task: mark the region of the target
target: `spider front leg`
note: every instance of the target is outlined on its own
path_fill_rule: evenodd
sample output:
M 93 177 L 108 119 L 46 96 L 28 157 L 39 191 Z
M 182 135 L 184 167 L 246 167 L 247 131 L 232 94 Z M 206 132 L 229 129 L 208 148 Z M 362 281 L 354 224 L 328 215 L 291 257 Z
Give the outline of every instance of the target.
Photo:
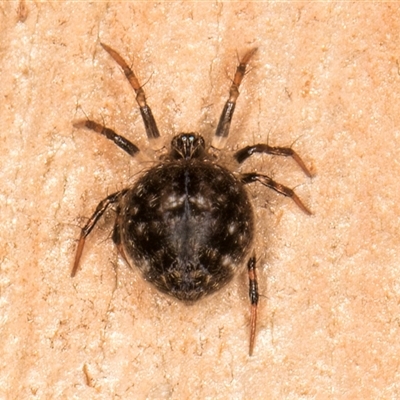
M 272 189 L 278 193 L 291 198 L 302 211 L 308 215 L 312 215 L 312 213 L 303 203 L 293 190 L 275 181 L 271 178 L 267 176 L 256 173 L 246 173 L 241 175 L 241 181 L 245 184 L 259 182 L 265 186 Z
M 147 136 L 149 140 L 156 139 L 160 137 L 159 131 L 155 120 L 151 110 L 147 103 L 145 94 L 143 89 L 140 84 L 138 79 L 132 70 L 121 56 L 117 52 L 107 45 L 103 43 L 100 43 L 102 47 L 106 50 L 122 69 L 127 79 L 134 90 L 136 94 L 136 100 L 140 108 L 141 115 L 144 123 Z
M 229 135 L 230 126 L 233 115 L 235 109 L 236 101 L 239 95 L 239 87 L 245 75 L 247 66 L 251 58 L 254 54 L 258 48 L 254 48 L 246 53 L 239 63 L 236 70 L 230 89 L 229 93 L 229 97 L 225 104 L 224 108 L 221 114 L 217 128 L 212 143 L 212 147 L 219 149 L 223 148 L 227 139 Z
M 78 268 L 80 260 L 85 244 L 86 238 L 91 232 L 94 227 L 100 218 L 102 216 L 109 206 L 120 201 L 121 197 L 127 192 L 127 190 L 123 190 L 110 195 L 101 201 L 98 205 L 95 211 L 87 223 L 82 229 L 76 252 L 75 258 L 73 266 L 71 273 L 71 277 L 75 276 Z

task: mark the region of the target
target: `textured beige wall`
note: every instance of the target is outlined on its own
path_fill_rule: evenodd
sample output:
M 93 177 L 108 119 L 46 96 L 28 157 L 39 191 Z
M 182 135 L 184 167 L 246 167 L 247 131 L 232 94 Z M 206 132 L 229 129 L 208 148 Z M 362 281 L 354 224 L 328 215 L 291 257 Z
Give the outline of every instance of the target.
M 216 398 L 259 399 L 334 398 L 397 398 L 400 387 L 398 368 L 400 348 L 399 186 L 400 167 L 397 154 L 400 143 L 399 7 L 395 4 L 349 3 L 171 2 L 26 2 L 26 18 L 18 18 L 18 2 L 0 2 L 0 338 L 0 397 L 5 399 Z M 290 201 L 260 186 L 251 187 L 258 222 L 256 248 L 259 268 L 260 312 L 255 355 L 248 358 L 249 313 L 246 271 L 225 290 L 189 308 L 153 290 L 121 261 L 110 239 L 113 213 L 109 213 L 89 238 L 77 278 L 69 278 L 79 228 L 104 196 L 132 183 L 143 167 L 100 136 L 72 128 L 72 121 L 85 115 L 105 123 L 145 149 L 146 140 L 133 93 L 117 66 L 99 45 L 100 40 L 112 46 L 132 64 L 143 82 L 160 129 L 166 140 L 179 131 L 196 131 L 211 136 L 225 100 L 238 53 L 258 45 L 259 49 L 243 85 L 233 123 L 229 151 L 256 142 L 293 146 L 318 174 L 312 181 L 303 175 L 292 161 L 262 156 L 253 157 L 242 170 L 264 172 L 296 190 L 316 215 L 308 218 Z

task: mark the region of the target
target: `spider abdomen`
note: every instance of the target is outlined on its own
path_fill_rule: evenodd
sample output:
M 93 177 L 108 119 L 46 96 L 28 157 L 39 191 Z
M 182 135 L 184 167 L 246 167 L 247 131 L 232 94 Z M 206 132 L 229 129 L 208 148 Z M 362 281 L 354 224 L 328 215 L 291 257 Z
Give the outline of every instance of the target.
M 237 270 L 243 266 L 253 239 L 253 214 L 251 205 L 241 182 L 228 170 L 207 160 L 189 159 L 182 159 L 163 163 L 145 173 L 132 189 L 127 192 L 121 202 L 116 233 L 127 261 L 140 269 L 145 279 L 153 284 L 160 290 L 184 301 L 194 301 L 214 292 L 229 282 Z

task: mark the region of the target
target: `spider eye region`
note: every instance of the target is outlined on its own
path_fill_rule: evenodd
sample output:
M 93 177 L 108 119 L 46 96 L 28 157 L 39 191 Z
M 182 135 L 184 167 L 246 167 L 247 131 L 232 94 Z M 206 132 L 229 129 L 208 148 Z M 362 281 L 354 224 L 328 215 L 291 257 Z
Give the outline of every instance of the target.
M 171 142 L 171 155 L 173 159 L 189 159 L 202 158 L 205 153 L 205 142 L 203 137 L 195 133 L 181 133 L 173 138 Z

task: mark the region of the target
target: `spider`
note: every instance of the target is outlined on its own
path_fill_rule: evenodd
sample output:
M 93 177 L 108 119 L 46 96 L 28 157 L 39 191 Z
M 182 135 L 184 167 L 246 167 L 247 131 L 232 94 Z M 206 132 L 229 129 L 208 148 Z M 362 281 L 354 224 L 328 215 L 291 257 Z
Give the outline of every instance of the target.
M 253 172 L 235 174 L 217 163 L 211 155 L 203 137 L 196 133 L 181 133 L 173 137 L 169 153 L 160 159 L 156 165 L 148 170 L 132 185 L 108 196 L 99 203 L 95 211 L 81 231 L 71 275 L 76 276 L 86 239 L 109 206 L 114 206 L 116 214 L 112 238 L 122 256 L 131 268 L 137 267 L 145 280 L 154 285 L 158 290 L 187 303 L 196 301 L 221 289 L 241 270 L 247 260 L 249 282 L 250 314 L 250 329 L 249 354 L 252 355 L 255 343 L 258 301 L 259 296 L 256 269 L 256 257 L 253 249 L 254 227 L 254 214 L 245 186 L 256 181 L 291 199 L 305 214 L 312 214 L 293 190 L 276 182 L 268 176 Z M 239 92 L 239 87 L 245 75 L 247 65 L 257 49 L 252 49 L 240 60 L 230 87 L 229 95 L 222 112 L 212 143 L 212 148 L 223 149 L 229 134 L 230 126 Z M 134 90 L 149 142 L 155 141 L 160 135 L 157 125 L 138 79 L 132 70 L 118 53 L 106 44 L 100 44 L 122 69 L 127 79 Z M 311 173 L 297 153 L 290 148 L 257 144 L 242 148 L 233 155 L 239 165 L 255 153 L 263 153 L 292 157 L 308 177 Z M 141 151 L 135 144 L 112 130 L 92 120 L 87 119 L 74 123 L 75 127 L 88 129 L 103 135 L 134 158 Z

